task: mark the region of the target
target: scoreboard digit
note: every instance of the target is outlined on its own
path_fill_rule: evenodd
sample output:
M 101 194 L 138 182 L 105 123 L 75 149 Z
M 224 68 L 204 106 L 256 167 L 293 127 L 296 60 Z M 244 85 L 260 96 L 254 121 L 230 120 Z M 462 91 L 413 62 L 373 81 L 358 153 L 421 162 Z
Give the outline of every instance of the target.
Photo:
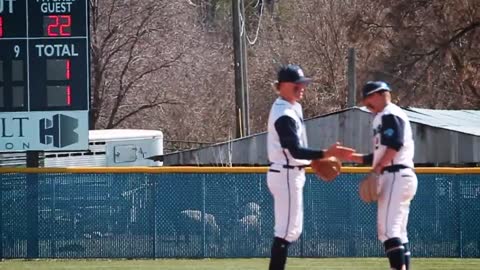
M 50 15 L 48 16 L 44 16 L 44 35 L 46 32 L 46 36 L 50 37 L 63 36 L 71 36 L 71 15 Z
M 4 17 L 0 16 L 0 38 L 3 37 L 3 18 Z
M 29 123 L 25 117 L 29 120 L 38 119 L 47 119 L 43 123 L 55 124 L 46 116 L 64 115 L 76 119 L 79 127 L 88 126 L 83 133 L 88 132 L 89 90 L 89 30 L 88 23 L 88 0 L 0 0 L 0 111 L 5 119 L 0 118 L 0 151 L 18 149 L 7 141 L 8 134 L 16 132 L 18 137 L 26 137 L 16 125 Z M 49 139 L 39 138 L 39 147 L 21 147 L 25 150 L 35 150 L 52 148 Z M 17 121 L 20 111 L 23 121 Z M 67 147 L 69 151 L 75 146 Z M 37 136 L 43 137 L 40 131 Z M 1 131 L 11 129 L 11 132 Z M 89 147 L 84 144 L 81 148 Z

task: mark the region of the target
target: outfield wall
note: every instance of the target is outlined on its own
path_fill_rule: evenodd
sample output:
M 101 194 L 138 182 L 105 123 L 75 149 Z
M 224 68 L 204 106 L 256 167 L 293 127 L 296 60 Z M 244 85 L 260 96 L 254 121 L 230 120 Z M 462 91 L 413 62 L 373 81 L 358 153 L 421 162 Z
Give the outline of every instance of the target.
M 30 169 L 1 169 L 0 257 L 7 258 L 161 258 L 208 257 L 268 257 L 273 233 L 272 199 L 265 182 L 266 167 L 241 167 L 231 168 L 207 167 L 109 168 Z M 410 214 L 409 231 L 413 256 L 430 257 L 480 257 L 480 168 L 418 168 L 419 186 Z M 376 204 L 364 204 L 357 196 L 358 181 L 368 172 L 368 168 L 343 168 L 343 173 L 332 183 L 321 182 L 308 170 L 305 188 L 305 213 L 304 232 L 300 240 L 289 251 L 290 256 L 307 257 L 362 257 L 383 256 L 383 248 L 376 238 Z

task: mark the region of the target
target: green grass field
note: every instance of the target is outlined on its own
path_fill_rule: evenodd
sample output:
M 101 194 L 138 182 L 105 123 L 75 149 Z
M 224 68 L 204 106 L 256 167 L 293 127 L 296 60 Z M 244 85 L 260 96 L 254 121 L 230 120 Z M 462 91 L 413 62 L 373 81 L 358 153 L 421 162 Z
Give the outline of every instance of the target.
M 247 270 L 268 269 L 268 259 L 212 259 L 182 260 L 177 260 L 36 260 L 32 261 L 20 260 L 7 260 L 0 263 L 0 270 L 72 270 L 76 269 L 85 270 L 105 270 L 109 269 L 118 270 L 185 270 Z M 384 270 L 389 269 L 387 259 L 379 258 L 347 258 L 315 259 L 289 258 L 286 270 L 327 270 L 331 269 L 338 270 Z M 417 270 L 451 270 L 455 269 L 468 270 L 476 270 L 480 269 L 480 259 L 446 259 L 414 258 L 412 269 Z

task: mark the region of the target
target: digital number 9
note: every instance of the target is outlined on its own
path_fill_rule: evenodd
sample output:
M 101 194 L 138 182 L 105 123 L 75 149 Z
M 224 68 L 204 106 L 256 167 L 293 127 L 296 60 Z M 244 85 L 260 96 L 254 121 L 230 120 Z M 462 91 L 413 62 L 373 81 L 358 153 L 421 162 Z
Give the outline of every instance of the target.
M 15 45 L 14 48 L 15 58 L 18 58 L 20 54 L 20 49 L 19 45 Z

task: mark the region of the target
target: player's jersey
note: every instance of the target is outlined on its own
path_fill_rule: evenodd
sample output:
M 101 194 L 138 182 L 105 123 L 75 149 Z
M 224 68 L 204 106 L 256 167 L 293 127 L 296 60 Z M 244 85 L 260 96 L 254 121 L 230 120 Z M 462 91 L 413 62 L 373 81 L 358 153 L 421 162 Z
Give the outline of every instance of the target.
M 283 116 L 288 116 L 295 120 L 296 128 L 296 133 L 301 147 L 307 147 L 307 143 L 306 130 L 303 121 L 303 114 L 301 105 L 298 103 L 292 104 L 285 100 L 279 97 L 273 104 L 269 115 L 268 126 L 267 142 L 268 158 L 271 163 L 296 166 L 301 165 L 309 165 L 310 160 L 294 159 L 287 148 L 282 148 L 278 133 L 275 127 L 275 123 L 277 119 Z
M 373 166 L 375 166 L 383 155 L 388 147 L 392 148 L 398 151 L 393 160 L 391 165 L 403 165 L 412 168 L 414 167 L 413 159 L 414 155 L 414 142 L 410 123 L 408 117 L 402 109 L 393 103 L 389 103 L 384 109 L 383 111 L 375 115 L 372 125 L 374 134 L 373 141 L 374 152 L 373 161 Z

